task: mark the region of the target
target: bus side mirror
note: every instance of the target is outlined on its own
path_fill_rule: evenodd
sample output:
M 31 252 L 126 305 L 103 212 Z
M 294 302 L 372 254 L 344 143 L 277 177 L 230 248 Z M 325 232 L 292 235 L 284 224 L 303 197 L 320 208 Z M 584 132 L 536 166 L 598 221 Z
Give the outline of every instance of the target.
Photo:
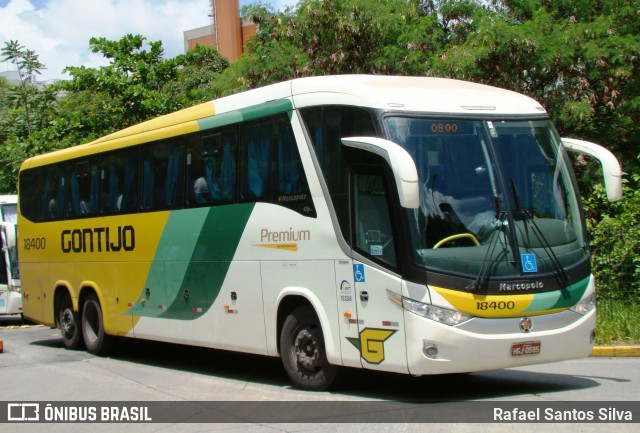
M 380 156 L 386 160 L 393 172 L 401 206 L 405 208 L 419 208 L 419 181 L 416 167 L 412 157 L 405 149 L 395 143 L 384 139 L 373 137 L 349 137 L 347 138 L 342 138 L 343 145 L 373 153 Z
M 607 194 L 608 200 L 612 202 L 622 199 L 622 173 L 620 165 L 615 156 L 607 149 L 597 144 L 581 140 L 568 138 L 562 138 L 563 146 L 568 150 L 579 153 L 584 153 L 598 159 L 602 165 L 605 187 Z

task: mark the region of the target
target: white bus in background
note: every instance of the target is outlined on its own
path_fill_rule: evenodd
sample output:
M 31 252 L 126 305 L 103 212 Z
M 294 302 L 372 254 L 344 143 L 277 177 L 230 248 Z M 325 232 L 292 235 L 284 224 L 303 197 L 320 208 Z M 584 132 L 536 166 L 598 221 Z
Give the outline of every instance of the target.
M 16 247 L 17 237 L 17 195 L 0 195 L 0 234 L 2 246 L 0 257 L 0 315 L 8 315 L 21 314 L 22 310 L 21 289 L 18 262 L 18 251 Z

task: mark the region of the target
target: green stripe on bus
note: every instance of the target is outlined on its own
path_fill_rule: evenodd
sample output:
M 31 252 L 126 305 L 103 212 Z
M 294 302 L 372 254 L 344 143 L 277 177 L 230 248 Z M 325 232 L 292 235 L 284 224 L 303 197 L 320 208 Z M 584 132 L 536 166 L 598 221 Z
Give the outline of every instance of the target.
M 198 120 L 198 126 L 200 130 L 205 130 L 224 126 L 241 122 L 243 119 L 241 113 L 238 111 L 231 111 L 233 112 L 224 113 L 217 115 Z
M 201 231 L 180 285 L 174 286 L 173 301 L 159 317 L 172 319 L 191 320 L 199 317 L 207 312 L 219 294 L 247 223 L 255 205 L 255 203 L 211 207 Z
M 245 121 L 263 117 L 292 110 L 293 108 L 291 101 L 287 99 L 281 99 L 279 100 L 271 101 L 253 106 L 240 110 Z
M 523 312 L 530 312 L 566 308 L 570 308 L 580 301 L 584 294 L 588 286 L 589 280 L 589 276 L 577 283 L 562 289 L 550 292 L 536 293 L 531 303 Z
M 209 310 L 219 293 L 243 232 L 255 205 L 254 203 L 184 210 L 172 212 L 167 221 L 145 284 L 138 299 L 145 299 L 145 302 L 137 302 L 128 313 L 137 316 L 189 320 L 196 319 Z
M 203 130 L 225 126 L 238 123 L 242 121 L 252 120 L 274 114 L 290 111 L 294 108 L 292 104 L 288 99 L 278 99 L 280 100 L 271 101 L 239 110 L 223 113 L 198 120 L 198 126 L 200 130 Z

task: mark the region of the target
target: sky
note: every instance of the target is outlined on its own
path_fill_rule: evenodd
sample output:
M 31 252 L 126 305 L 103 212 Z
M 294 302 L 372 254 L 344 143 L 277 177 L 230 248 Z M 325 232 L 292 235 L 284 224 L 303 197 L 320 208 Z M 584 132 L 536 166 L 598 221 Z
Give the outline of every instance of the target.
M 209 10 L 210 0 L 0 0 L 0 48 L 4 47 L 7 41 L 16 40 L 27 49 L 34 51 L 46 68 L 35 78 L 39 81 L 70 78 L 61 71 L 68 66 L 97 68 L 109 62 L 99 54 L 91 53 L 89 49 L 90 37 L 103 37 L 109 40 L 118 40 L 126 34 L 140 34 L 150 41 L 162 41 L 166 58 L 172 58 L 184 52 L 183 31 L 210 25 Z M 297 0 L 267 0 L 277 10 L 297 4 Z M 0 71 L 15 71 L 15 66 L 7 62 L 0 62 Z M 240 0 L 240 7 L 257 2 L 253 0 Z

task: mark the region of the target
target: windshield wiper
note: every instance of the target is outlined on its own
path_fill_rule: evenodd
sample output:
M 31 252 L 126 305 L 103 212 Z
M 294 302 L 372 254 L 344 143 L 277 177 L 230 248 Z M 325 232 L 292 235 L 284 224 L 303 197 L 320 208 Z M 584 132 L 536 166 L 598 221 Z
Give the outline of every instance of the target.
M 471 291 L 478 290 L 483 287 L 486 282 L 490 265 L 494 260 L 492 259 L 500 237 L 500 233 L 492 234 L 492 238 L 487 248 L 487 251 L 483 260 L 482 265 L 475 279 L 465 287 L 466 290 Z M 505 231 L 505 221 L 508 215 L 503 211 L 499 211 L 496 216 L 496 230 L 503 233 L 506 242 L 503 245 L 508 243 Z
M 548 256 L 552 263 L 556 271 L 556 274 L 559 281 L 563 286 L 568 284 L 569 278 L 567 274 L 546 238 L 533 218 L 525 208 L 521 212 L 523 218 L 523 222 L 527 227 L 527 221 L 531 223 L 532 231 Z
M 531 224 L 531 230 L 551 261 L 556 272 L 559 282 L 564 285 L 568 284 L 569 279 L 565 271 L 543 233 L 527 209 L 522 208 L 519 193 L 514 179 L 512 177 L 511 184 L 517 210 L 522 217 L 523 225 L 525 233 L 525 248 L 531 248 L 531 244 L 529 234 L 529 221 Z

